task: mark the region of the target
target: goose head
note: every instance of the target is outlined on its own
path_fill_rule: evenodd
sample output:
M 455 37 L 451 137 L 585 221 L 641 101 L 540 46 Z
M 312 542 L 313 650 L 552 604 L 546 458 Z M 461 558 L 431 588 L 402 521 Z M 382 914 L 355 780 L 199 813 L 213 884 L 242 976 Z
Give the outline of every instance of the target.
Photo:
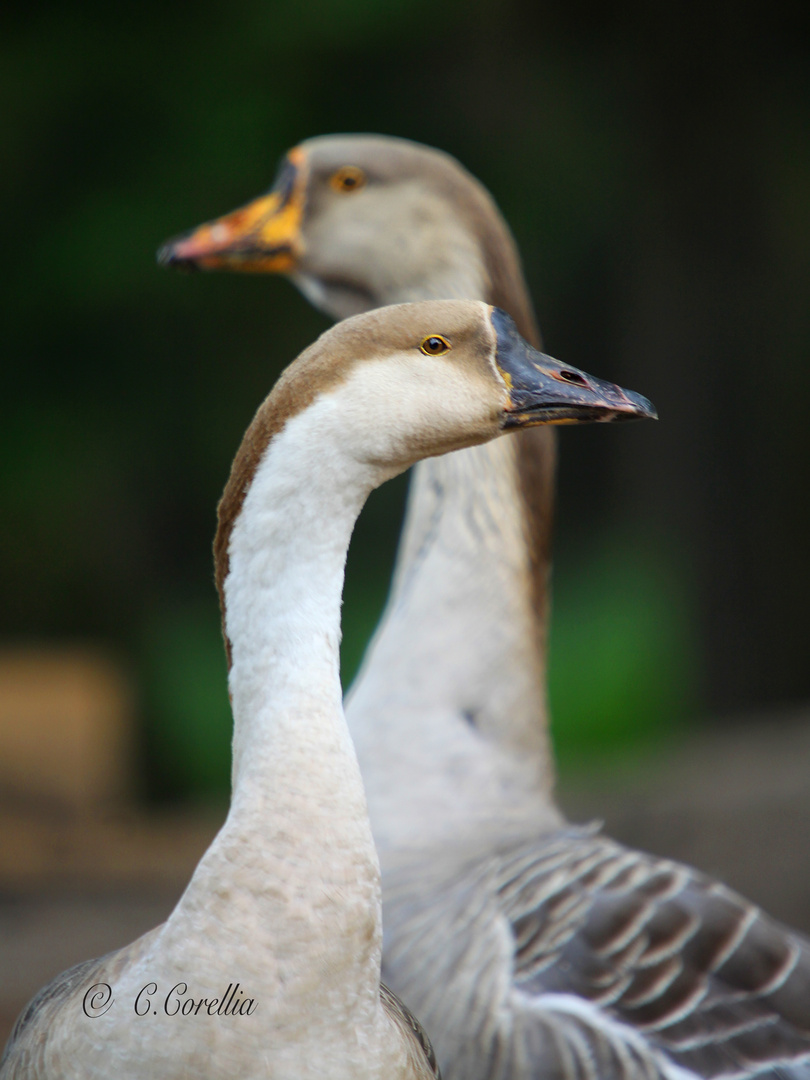
M 346 135 L 314 137 L 288 152 L 270 191 L 241 208 L 166 242 L 157 255 L 162 264 L 176 267 L 288 274 L 317 308 L 338 319 L 379 306 L 415 299 L 477 297 L 515 309 L 528 302 L 513 295 L 523 290 L 517 253 L 509 231 L 486 189 L 448 154 L 404 139 L 371 135 Z
M 353 459 L 399 472 L 422 458 L 485 442 L 507 432 L 539 425 L 592 423 L 658 417 L 647 398 L 560 362 L 532 347 L 522 338 L 509 314 L 482 301 L 425 301 L 384 307 L 344 320 L 328 330 L 283 373 L 256 420 L 270 404 L 275 427 L 317 403 L 324 410 L 321 428 L 340 425 L 342 443 L 350 448 Z M 340 408 L 324 407 L 330 401 Z M 259 441 L 266 443 L 272 431 Z
M 232 533 L 260 468 L 273 458 L 287 490 L 306 493 L 315 486 L 351 489 L 363 500 L 369 491 L 421 459 L 489 441 L 504 433 L 545 424 L 599 422 L 657 416 L 648 399 L 565 365 L 535 350 L 520 336 L 510 315 L 483 302 L 468 301 L 424 301 L 380 308 L 342 321 L 327 331 L 286 369 L 254 418 L 237 453 L 220 506 L 215 552 L 217 586 L 225 613 L 224 585 L 229 570 Z
M 427 457 L 486 442 L 506 432 L 546 424 L 574 424 L 657 417 L 647 398 L 559 362 L 533 348 L 520 336 L 510 315 L 481 301 L 424 301 L 376 309 L 338 323 L 324 334 L 286 369 L 254 419 L 237 456 L 224 504 L 240 504 L 267 445 L 292 421 L 305 412 L 316 426 L 311 438 L 329 440 L 363 468 L 370 467 L 374 485 Z

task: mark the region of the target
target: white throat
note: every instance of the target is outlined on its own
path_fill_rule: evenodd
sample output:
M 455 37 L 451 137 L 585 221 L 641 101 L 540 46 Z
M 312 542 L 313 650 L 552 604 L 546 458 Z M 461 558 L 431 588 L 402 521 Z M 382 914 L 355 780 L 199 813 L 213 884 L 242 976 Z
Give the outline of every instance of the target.
M 345 452 L 345 422 L 334 395 L 325 395 L 287 422 L 265 451 L 232 529 L 229 570 L 224 586 L 227 635 L 233 648 L 229 682 L 234 720 L 232 804 L 226 823 L 203 859 L 163 933 L 163 948 L 182 948 L 192 924 L 195 936 L 206 935 L 208 956 L 220 955 L 227 970 L 250 973 L 240 980 L 266 1002 L 267 1014 L 291 1031 L 339 1031 L 375 1021 L 380 1009 L 381 911 L 379 870 L 360 773 L 343 714 L 339 676 L 340 607 L 345 559 L 353 524 L 371 488 L 383 478 Z

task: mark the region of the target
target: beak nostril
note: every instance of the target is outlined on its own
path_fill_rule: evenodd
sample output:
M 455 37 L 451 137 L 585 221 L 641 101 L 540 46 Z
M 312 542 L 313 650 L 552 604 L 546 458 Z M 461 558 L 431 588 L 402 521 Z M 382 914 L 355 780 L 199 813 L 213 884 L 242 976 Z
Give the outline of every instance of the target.
M 562 380 L 577 385 L 585 387 L 589 385 L 586 379 L 579 373 L 571 370 L 564 369 L 559 371 L 558 376 Z

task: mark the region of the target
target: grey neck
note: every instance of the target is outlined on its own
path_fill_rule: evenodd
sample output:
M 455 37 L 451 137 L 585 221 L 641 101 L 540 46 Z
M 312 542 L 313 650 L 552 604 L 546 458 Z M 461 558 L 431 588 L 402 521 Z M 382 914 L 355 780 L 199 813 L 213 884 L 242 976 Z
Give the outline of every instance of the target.
M 366 785 L 372 827 L 383 866 L 395 850 L 445 842 L 464 844 L 502 830 L 510 835 L 524 823 L 555 825 L 561 820 L 552 800 L 553 764 L 547 729 L 544 660 L 532 585 L 528 530 L 517 465 L 517 439 L 506 438 L 418 463 L 413 469 L 403 534 L 397 557 L 393 586 L 386 610 L 347 700 L 346 713 Z M 443 297 L 442 282 L 427 282 L 406 296 L 382 297 L 379 303 Z M 474 296 L 484 297 L 483 274 L 478 274 Z

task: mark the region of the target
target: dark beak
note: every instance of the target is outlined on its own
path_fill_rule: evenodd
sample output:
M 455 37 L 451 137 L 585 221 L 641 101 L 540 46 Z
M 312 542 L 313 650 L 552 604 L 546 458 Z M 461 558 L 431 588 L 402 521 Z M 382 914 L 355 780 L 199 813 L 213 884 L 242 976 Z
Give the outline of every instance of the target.
M 638 394 L 565 365 L 531 347 L 520 335 L 511 317 L 501 309 L 492 308 L 491 317 L 497 340 L 496 364 L 509 390 L 509 403 L 505 411 L 503 428 L 526 427 L 541 424 L 572 424 L 616 421 L 648 418 L 657 420 L 657 413 L 650 401 Z
M 295 148 L 285 158 L 275 183 L 269 192 L 237 210 L 163 243 L 157 254 L 160 265 L 184 269 L 226 269 L 232 271 L 285 273 L 294 269 L 302 248 L 301 227 L 306 191 L 306 165 L 303 151 Z

